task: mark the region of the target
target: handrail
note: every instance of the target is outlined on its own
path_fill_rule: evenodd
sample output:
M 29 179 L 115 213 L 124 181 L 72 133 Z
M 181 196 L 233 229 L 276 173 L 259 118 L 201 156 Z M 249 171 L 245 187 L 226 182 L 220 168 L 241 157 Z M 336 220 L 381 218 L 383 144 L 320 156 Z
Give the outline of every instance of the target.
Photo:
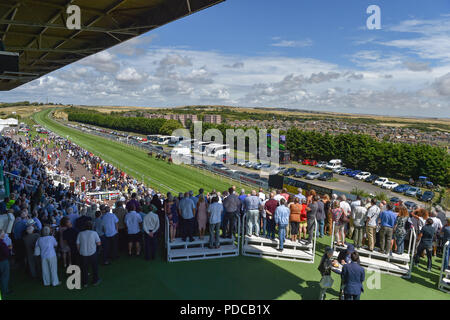
M 410 233 L 410 239 L 409 243 L 408 254 L 412 254 L 410 256 L 410 266 L 407 275 L 404 276 L 405 279 L 410 279 L 411 277 L 412 270 L 413 266 L 414 256 L 416 248 L 416 237 L 417 237 L 414 226 L 412 225 L 411 224 Z M 411 252 L 410 250 L 411 247 Z

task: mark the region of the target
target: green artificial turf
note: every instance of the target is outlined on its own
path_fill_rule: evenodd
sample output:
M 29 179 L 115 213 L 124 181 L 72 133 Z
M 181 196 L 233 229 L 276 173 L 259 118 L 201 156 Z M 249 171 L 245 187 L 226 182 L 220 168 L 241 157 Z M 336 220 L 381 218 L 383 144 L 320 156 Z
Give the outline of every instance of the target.
M 207 192 L 213 189 L 220 191 L 226 190 L 233 184 L 237 182 L 230 179 L 218 177 L 195 168 L 182 165 L 168 164 L 167 162 L 148 157 L 146 152 L 136 147 L 117 142 L 104 138 L 79 131 L 62 125 L 53 120 L 48 117 L 52 109 L 48 109 L 35 114 L 33 117 L 35 121 L 56 133 L 64 137 L 68 136 L 70 140 L 89 151 L 101 157 L 106 161 L 121 169 L 135 178 L 142 181 L 162 192 L 185 192 L 191 190 L 195 192 L 200 188 L 204 188 Z
M 60 266 L 59 270 L 60 279 L 64 284 L 58 287 L 44 287 L 40 281 L 31 279 L 21 270 L 12 270 L 11 282 L 14 293 L 7 298 L 12 299 L 182 299 L 206 300 L 213 299 L 225 300 L 234 299 L 247 299 L 251 300 L 268 299 L 318 299 L 320 275 L 317 269 L 323 250 L 330 242 L 329 236 L 318 240 L 318 250 L 314 264 L 248 257 L 243 256 L 228 258 L 170 263 L 163 261 L 163 248 L 159 247 L 158 259 L 148 262 L 141 257 L 129 257 L 123 252 L 118 260 L 109 266 L 99 266 L 99 272 L 102 282 L 98 287 L 89 286 L 80 290 L 70 290 L 65 286 L 66 276 Z M 368 289 L 364 282 L 365 290 L 361 297 L 362 300 L 423 299 L 450 299 L 449 295 L 438 290 L 436 283 L 438 278 L 441 259 L 435 257 L 431 274 L 425 271 L 426 260 L 422 259 L 420 267 L 415 267 L 411 280 L 406 280 L 396 276 L 381 274 L 380 289 Z M 327 299 L 337 299 L 340 281 L 337 274 L 333 274 L 334 283 L 333 288 L 328 290 Z M 366 271 L 366 279 L 371 275 Z

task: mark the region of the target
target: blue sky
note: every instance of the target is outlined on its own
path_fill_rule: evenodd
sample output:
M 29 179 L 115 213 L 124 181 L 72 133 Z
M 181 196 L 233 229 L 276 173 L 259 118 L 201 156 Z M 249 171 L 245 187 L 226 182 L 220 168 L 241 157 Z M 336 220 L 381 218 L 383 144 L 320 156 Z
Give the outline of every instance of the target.
M 289 108 L 388 115 L 450 117 L 450 0 L 421 1 L 417 0 L 374 1 L 354 0 L 339 1 L 331 0 L 228 0 L 220 4 L 161 27 L 145 35 L 71 65 L 13 91 L 0 94 L 0 101 L 29 100 L 49 100 L 75 104 L 126 105 L 165 107 L 193 104 L 208 104 Z M 366 10 L 369 5 L 378 5 L 381 10 L 381 30 L 368 30 L 366 26 L 367 15 Z

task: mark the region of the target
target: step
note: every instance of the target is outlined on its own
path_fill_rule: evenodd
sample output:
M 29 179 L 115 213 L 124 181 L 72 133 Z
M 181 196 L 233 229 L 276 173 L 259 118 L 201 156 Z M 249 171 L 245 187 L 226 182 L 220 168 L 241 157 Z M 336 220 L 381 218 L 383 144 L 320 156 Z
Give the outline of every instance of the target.
M 198 238 L 200 237 L 193 237 L 195 241 L 191 242 L 190 242 L 188 238 L 187 241 L 183 241 L 182 238 L 175 238 L 173 242 L 169 242 L 169 246 L 171 249 L 175 249 L 187 247 L 199 247 L 207 245 L 209 245 L 209 236 L 204 236 L 203 240 Z M 227 243 L 231 244 L 234 243 L 235 239 L 234 237 L 230 239 L 228 238 L 224 238 L 220 237 L 219 239 L 219 243 L 223 244 Z
M 369 268 L 377 269 L 383 272 L 392 273 L 403 275 L 407 274 L 409 271 L 409 264 L 398 263 L 377 259 L 372 258 L 363 256 L 360 256 L 360 260 L 361 266 Z M 335 257 L 336 259 L 339 253 L 336 250 L 333 254 L 334 259 Z
M 246 235 L 245 238 L 245 243 L 252 244 L 258 244 L 262 246 L 273 246 L 278 247 L 279 245 L 279 239 L 277 238 L 273 239 L 275 240 L 268 239 L 264 237 L 258 237 L 254 236 L 250 237 Z M 297 249 L 304 250 L 312 249 L 313 245 L 311 244 L 307 244 L 305 240 L 301 240 L 300 242 L 296 242 L 289 240 L 285 240 L 284 245 L 284 247 L 296 247 Z
M 391 256 L 380 252 L 375 249 L 372 252 L 365 248 L 367 248 L 368 247 L 363 247 L 359 249 L 354 248 L 356 249 L 354 250 L 358 252 L 360 256 L 370 257 L 376 259 L 394 261 L 398 262 L 409 263 L 411 258 L 410 257 L 406 252 L 401 255 L 394 253 Z M 336 248 L 342 249 L 346 249 L 348 247 L 346 246 L 336 246 Z
M 253 245 L 244 245 L 243 250 L 244 254 L 249 255 L 254 255 L 262 257 L 274 258 L 278 258 L 286 260 L 313 260 L 313 255 L 312 250 L 307 251 L 301 250 L 297 250 L 285 248 L 283 252 L 279 252 L 276 248 L 269 246 L 263 246 Z
M 221 248 L 215 249 L 203 248 L 199 247 L 195 248 L 190 248 L 171 250 L 169 253 L 169 260 L 174 261 L 183 259 L 187 260 L 204 259 L 216 257 L 221 256 L 233 256 L 239 254 L 237 246 L 233 245 L 223 245 L 219 247 Z

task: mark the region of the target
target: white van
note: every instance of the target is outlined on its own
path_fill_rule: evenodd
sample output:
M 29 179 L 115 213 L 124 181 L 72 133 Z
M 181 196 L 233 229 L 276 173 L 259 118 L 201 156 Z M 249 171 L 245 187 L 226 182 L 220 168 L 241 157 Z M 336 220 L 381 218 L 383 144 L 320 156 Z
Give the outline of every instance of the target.
M 342 167 L 342 160 L 338 159 L 332 159 L 334 160 L 330 160 L 326 166 L 326 168 L 331 170 Z

